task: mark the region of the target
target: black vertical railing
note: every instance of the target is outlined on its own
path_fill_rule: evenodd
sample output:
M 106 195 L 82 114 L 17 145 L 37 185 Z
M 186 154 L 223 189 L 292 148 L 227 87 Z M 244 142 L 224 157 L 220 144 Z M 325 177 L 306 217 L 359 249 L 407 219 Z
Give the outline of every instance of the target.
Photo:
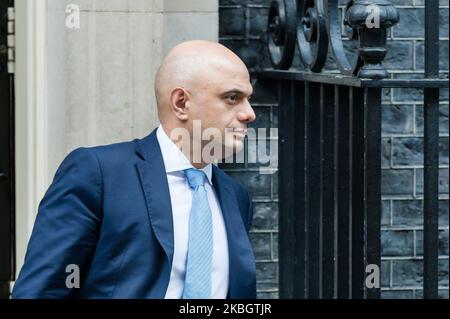
M 306 232 L 308 237 L 307 242 L 307 255 L 308 261 L 307 265 L 308 279 L 308 287 L 307 294 L 308 298 L 319 298 L 320 294 L 320 257 L 321 253 L 320 230 L 321 213 L 320 209 L 321 177 L 321 170 L 320 143 L 321 139 L 320 124 L 320 83 L 314 83 L 310 82 L 306 86 L 307 121 L 307 149 L 306 153 L 307 179 L 307 197 L 306 201 L 307 209 L 307 227 Z
M 439 89 L 448 87 L 448 80 L 439 78 L 438 1 L 425 1 L 425 78 L 391 79 L 382 62 L 386 54 L 387 29 L 399 22 L 398 10 L 388 0 L 347 1 L 341 26 L 337 0 L 321 1 L 279 0 L 272 2 L 269 16 L 268 43 L 271 61 L 276 70 L 254 71 L 254 77 L 274 80 L 279 86 L 279 123 L 280 128 L 279 167 L 279 221 L 280 298 L 380 298 L 381 238 L 381 100 L 383 88 L 420 88 L 424 90 L 424 123 L 424 298 L 438 298 L 438 155 L 439 127 L 438 123 Z M 294 41 L 297 45 L 300 57 L 307 70 L 288 70 L 294 58 Z M 356 56 L 351 59 L 343 44 L 342 33 L 350 40 L 357 40 Z M 339 70 L 330 72 L 321 72 L 330 51 Z M 379 25 L 371 26 L 369 17 L 377 13 Z M 297 30 L 297 36 L 293 36 L 293 30 Z
M 424 237 L 423 241 L 424 249 L 424 298 L 432 298 L 434 299 L 438 297 L 438 202 L 439 168 L 439 88 L 425 88 L 424 91 Z M 431 79 L 435 79 L 439 78 L 439 23 L 435 23 L 439 20 L 439 1 L 428 1 L 425 10 L 425 77 Z
M 366 132 L 365 147 L 365 169 L 366 173 L 365 184 L 365 195 L 366 227 L 366 265 L 380 265 L 381 261 L 381 245 L 380 241 L 381 233 L 381 142 L 381 88 L 370 88 L 366 90 L 366 104 L 367 108 L 365 121 L 366 125 L 365 132 Z M 367 289 L 367 298 L 380 298 L 380 289 L 375 288 Z
M 351 251 L 352 249 L 351 261 L 352 277 L 351 294 L 352 298 L 358 299 L 364 297 L 363 283 L 364 279 L 364 221 L 365 217 L 364 210 L 364 144 L 365 140 L 364 133 L 364 90 L 359 88 L 351 88 L 351 101 L 350 105 L 351 129 L 352 135 L 350 155 L 351 157 L 351 207 L 350 211 L 351 219 Z
M 337 298 L 349 298 L 350 267 L 349 263 L 350 253 L 350 221 L 349 223 L 351 186 L 350 177 L 350 127 L 350 118 L 349 87 L 343 86 L 336 86 L 337 98 L 336 97 L 337 120 L 336 146 L 337 160 L 336 170 L 337 186 L 337 205 L 336 209 L 337 221 L 337 249 L 336 253 L 337 265 Z
M 280 245 L 287 248 L 279 253 L 281 258 L 285 259 L 286 263 L 280 265 L 280 289 L 280 293 L 281 297 L 286 297 L 296 295 L 295 290 L 296 285 L 294 283 L 293 278 L 304 277 L 295 275 L 298 268 L 295 258 L 290 258 L 287 256 L 304 256 L 304 252 L 296 253 L 296 245 L 303 240 L 303 235 L 300 230 L 292 226 L 295 225 L 296 216 L 291 214 L 282 220 L 280 220 L 279 229 L 287 234 L 280 239 Z M 280 146 L 284 151 L 279 157 L 279 164 L 288 167 L 295 167 L 296 156 L 290 156 L 287 154 L 295 154 L 296 132 L 297 128 L 295 118 L 297 113 L 295 108 L 285 108 L 281 110 L 279 115 L 286 120 L 286 124 L 279 131 L 279 136 Z M 286 185 L 286 192 L 279 194 L 280 209 L 288 211 L 296 202 L 296 194 L 295 183 L 302 175 L 295 176 L 292 172 L 280 176 L 279 183 Z M 287 81 L 280 81 L 279 88 L 280 103 L 287 105 L 292 105 L 295 101 L 293 86 L 294 84 Z
M 334 150 L 335 148 L 334 140 L 335 136 L 335 106 L 334 95 L 335 91 L 334 86 L 322 83 L 320 95 L 322 97 L 321 104 L 322 119 L 321 126 L 321 151 L 322 165 L 321 169 L 322 173 L 321 206 L 322 230 L 321 228 L 322 248 L 322 298 L 329 299 L 334 297 L 335 273 L 335 258 L 334 254 L 336 237 L 335 239 L 335 154 Z
M 291 133 L 294 138 L 294 165 L 298 167 L 292 175 L 294 182 L 294 200 L 292 212 L 296 212 L 293 216 L 293 221 L 292 225 L 287 225 L 288 228 L 294 228 L 294 232 L 296 233 L 294 263 L 295 268 L 293 284 L 294 286 L 294 292 L 293 296 L 297 298 L 305 298 L 306 279 L 304 275 L 305 271 L 305 258 L 306 242 L 304 241 L 306 228 L 305 219 L 306 210 L 304 209 L 306 202 L 306 180 L 305 157 L 296 150 L 305 149 L 305 137 L 306 129 L 305 122 L 306 116 L 305 93 L 305 89 L 301 82 L 293 82 L 291 87 L 293 99 L 292 101 L 295 105 L 293 117 L 295 131 Z

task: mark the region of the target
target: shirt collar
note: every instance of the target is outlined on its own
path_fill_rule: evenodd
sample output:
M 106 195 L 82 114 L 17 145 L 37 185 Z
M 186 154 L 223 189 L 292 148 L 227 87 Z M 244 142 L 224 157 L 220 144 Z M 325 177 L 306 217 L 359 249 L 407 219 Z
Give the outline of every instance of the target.
M 156 133 L 157 137 L 161 150 L 166 171 L 168 173 L 176 172 L 186 170 L 184 169 L 194 168 L 183 152 L 179 149 L 177 145 L 169 138 L 164 130 L 160 124 Z M 209 183 L 212 185 L 212 165 L 211 163 L 200 169 L 206 174 Z

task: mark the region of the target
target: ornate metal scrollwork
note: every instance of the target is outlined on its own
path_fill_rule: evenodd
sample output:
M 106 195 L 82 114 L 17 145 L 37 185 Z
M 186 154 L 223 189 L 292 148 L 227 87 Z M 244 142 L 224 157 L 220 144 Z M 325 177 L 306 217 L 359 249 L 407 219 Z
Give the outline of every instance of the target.
M 341 12 L 338 6 L 338 0 L 325 1 L 321 0 L 279 0 L 273 1 L 269 16 L 269 32 L 271 36 L 269 42 L 270 57 L 275 68 L 289 69 L 293 56 L 292 49 L 294 38 L 290 32 L 288 37 L 286 31 L 292 31 L 292 18 L 288 11 L 296 6 L 297 17 L 296 21 L 297 41 L 301 59 L 312 72 L 320 72 L 326 60 L 328 51 L 328 43 L 330 44 L 334 58 L 341 73 L 352 76 L 357 76 L 362 78 L 381 79 L 389 76 L 382 63 L 386 53 L 387 29 L 399 22 L 399 11 L 387 0 L 349 0 L 344 10 L 342 25 Z M 342 36 L 342 32 L 352 40 L 357 40 L 358 45 L 356 58 L 350 60 L 344 46 Z M 277 50 L 273 49 L 275 44 Z
M 296 33 L 296 10 L 295 1 L 291 0 L 273 0 L 269 11 L 268 28 L 268 45 L 271 61 L 274 68 L 279 69 L 289 69 L 292 63 L 295 51 Z
M 340 9 L 338 7 L 338 0 L 329 0 L 328 7 L 328 22 L 330 37 L 330 43 L 333 55 L 335 59 L 336 63 L 342 74 L 349 75 L 357 75 L 363 63 L 359 55 L 351 62 L 345 51 L 342 38 L 342 28 L 345 36 L 352 40 L 358 40 L 358 32 L 349 25 L 345 14 L 342 23 L 340 23 L 341 17 Z M 354 5 L 354 0 L 349 0 L 345 8 L 345 13 Z
M 310 70 L 314 72 L 321 72 L 326 60 L 328 49 L 328 42 L 327 23 L 324 8 L 323 0 L 297 0 L 297 12 L 299 20 L 297 31 L 297 41 L 301 59 Z

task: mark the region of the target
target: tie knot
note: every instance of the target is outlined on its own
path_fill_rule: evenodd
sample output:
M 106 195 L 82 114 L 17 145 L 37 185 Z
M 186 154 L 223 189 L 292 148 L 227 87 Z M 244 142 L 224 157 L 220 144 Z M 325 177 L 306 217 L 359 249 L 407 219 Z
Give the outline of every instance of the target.
M 193 189 L 194 189 L 198 186 L 203 186 L 205 183 L 206 178 L 206 174 L 202 171 L 201 170 L 190 168 L 192 169 L 188 169 L 184 170 L 186 176 L 188 181 L 189 186 Z

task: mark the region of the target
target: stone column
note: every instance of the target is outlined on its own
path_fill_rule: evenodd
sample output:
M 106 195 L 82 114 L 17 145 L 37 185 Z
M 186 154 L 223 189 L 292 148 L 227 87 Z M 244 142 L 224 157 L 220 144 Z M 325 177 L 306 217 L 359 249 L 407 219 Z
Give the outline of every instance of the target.
M 32 0 L 16 0 L 17 29 L 16 116 L 16 226 L 17 274 L 20 269 L 39 203 L 52 180 L 57 168 L 68 153 L 78 147 L 112 143 L 147 136 L 158 124 L 153 85 L 157 69 L 167 51 L 176 44 L 191 39 L 203 39 L 218 41 L 218 0 Z M 65 12 L 68 5 L 79 9 L 79 28 L 69 28 L 66 23 L 67 17 L 76 11 Z

